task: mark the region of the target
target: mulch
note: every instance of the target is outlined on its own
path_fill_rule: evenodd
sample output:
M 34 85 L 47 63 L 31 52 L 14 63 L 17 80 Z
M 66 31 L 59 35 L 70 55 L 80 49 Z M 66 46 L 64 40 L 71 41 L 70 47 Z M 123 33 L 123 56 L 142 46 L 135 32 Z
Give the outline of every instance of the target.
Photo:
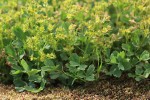
M 124 77 L 120 78 L 108 77 L 103 78 L 105 79 L 101 79 L 96 82 L 90 83 L 83 85 L 76 86 L 73 88 L 69 88 L 62 86 L 52 87 L 45 87 L 47 88 L 43 91 L 39 93 L 35 94 L 27 92 L 23 92 L 19 93 L 14 89 L 14 86 L 10 85 L 8 85 L 0 84 L 0 100 L 150 100 L 150 79 L 147 79 L 140 82 L 136 82 L 136 81 L 130 78 Z

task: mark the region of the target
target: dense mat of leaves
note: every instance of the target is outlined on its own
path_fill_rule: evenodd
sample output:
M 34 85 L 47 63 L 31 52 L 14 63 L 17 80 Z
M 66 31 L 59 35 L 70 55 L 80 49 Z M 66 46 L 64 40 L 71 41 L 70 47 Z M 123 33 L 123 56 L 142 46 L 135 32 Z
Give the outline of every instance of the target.
M 38 92 L 44 89 L 45 85 L 57 82 L 61 82 L 63 84 L 71 86 L 75 82 L 79 83 L 97 80 L 100 72 L 117 77 L 120 77 L 124 72 L 128 74 L 129 77 L 133 77 L 138 81 L 149 77 L 150 73 L 150 0 L 131 0 L 133 1 L 125 0 L 10 0 L 12 1 L 5 0 L 1 0 L 0 3 L 0 64 L 0 81 L 5 82 L 13 81 L 17 90 L 22 91 L 26 90 L 33 92 Z

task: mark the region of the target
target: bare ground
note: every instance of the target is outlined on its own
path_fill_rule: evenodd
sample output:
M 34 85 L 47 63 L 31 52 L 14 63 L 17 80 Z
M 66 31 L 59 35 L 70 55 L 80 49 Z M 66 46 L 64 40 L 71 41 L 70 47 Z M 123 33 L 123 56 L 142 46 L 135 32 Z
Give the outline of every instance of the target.
M 150 79 L 145 80 L 141 82 L 137 82 L 132 79 L 123 77 L 118 79 L 111 77 L 110 77 L 106 79 L 102 79 L 96 82 L 92 83 L 85 84 L 84 86 L 78 86 L 73 89 L 70 89 L 66 87 L 58 86 L 57 88 L 55 87 L 48 87 L 43 91 L 41 93 L 33 94 L 28 92 L 24 92 L 20 93 L 16 92 L 13 86 L 0 84 L 0 100 L 150 100 Z

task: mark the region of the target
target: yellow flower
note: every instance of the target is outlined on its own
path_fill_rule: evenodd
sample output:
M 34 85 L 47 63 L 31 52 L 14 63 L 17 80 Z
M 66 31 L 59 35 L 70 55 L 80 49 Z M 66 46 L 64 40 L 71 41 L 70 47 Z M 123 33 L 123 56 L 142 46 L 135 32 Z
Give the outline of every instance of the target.
M 22 26 L 22 30 L 25 32 L 26 30 L 27 32 L 28 26 L 27 24 L 23 24 Z
M 132 31 L 130 29 L 126 29 L 125 31 L 126 33 L 130 33 Z
M 40 61 L 42 61 L 42 62 L 46 59 L 46 55 L 41 49 L 39 52 L 40 57 Z
M 51 31 L 52 31 L 54 26 L 50 24 L 48 26 L 48 30 Z
M 72 46 L 67 46 L 63 48 L 65 50 L 63 51 L 70 52 L 75 48 Z
M 31 61 L 36 60 L 38 59 L 32 55 L 31 54 L 30 59 Z
M 6 17 L 6 22 L 9 22 L 12 18 L 9 16 Z
M 50 59 L 55 59 L 56 57 L 57 56 L 53 53 L 49 53 L 51 54 L 47 54 L 46 57 Z
M 66 30 L 62 27 L 58 27 L 56 30 L 57 33 L 62 32 L 64 32 Z
M 69 30 L 72 31 L 75 29 L 76 25 L 74 24 L 72 24 L 69 26 Z
M 102 33 L 104 33 L 108 32 L 108 30 L 105 26 L 102 30 Z
M 32 7 L 31 5 L 27 8 L 29 12 L 34 13 L 35 11 Z
M 70 19 L 74 16 L 72 14 L 68 13 L 67 16 L 68 19 Z
M 47 0 L 43 0 L 44 3 L 47 3 L 49 1 Z
M 120 29 L 119 31 L 122 35 L 126 35 L 126 33 L 131 33 L 131 29 L 130 28 L 126 29 L 122 28 L 124 29 Z
M 103 28 L 102 31 L 102 33 L 107 33 L 110 29 L 111 31 L 111 26 L 109 24 L 108 26 Z
M 41 24 L 45 22 L 44 21 L 43 19 L 39 19 L 37 22 Z M 40 15 L 39 17 L 41 17 Z
M 144 5 L 139 5 L 138 8 L 143 11 L 147 10 L 145 9 L 147 8 L 142 6 Z
M 31 62 L 32 60 L 33 62 L 34 57 L 32 54 L 30 57 Z
M 20 13 L 19 11 L 15 13 L 13 17 L 15 18 L 20 17 L 21 13 L 21 11 Z
M 33 43 L 32 38 L 27 38 L 26 43 L 27 41 L 27 47 L 31 49 L 35 48 L 34 47 L 32 43 Z
M 95 17 L 96 23 L 99 23 L 100 22 L 100 18 L 97 16 Z
M 67 35 L 63 34 L 56 34 L 56 39 L 66 39 Z
M 145 29 L 144 31 L 145 35 L 148 35 L 150 31 L 148 30 L 150 29 Z
M 41 26 L 39 29 L 40 32 L 43 32 L 45 30 L 44 26 Z
M 89 30 L 94 30 L 94 26 L 91 24 L 87 26 Z

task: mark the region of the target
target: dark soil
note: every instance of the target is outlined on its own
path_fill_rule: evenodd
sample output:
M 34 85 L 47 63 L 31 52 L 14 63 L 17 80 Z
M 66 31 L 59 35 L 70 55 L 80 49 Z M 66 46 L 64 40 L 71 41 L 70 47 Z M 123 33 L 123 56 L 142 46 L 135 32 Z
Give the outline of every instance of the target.
M 55 87 L 48 87 L 43 91 L 42 92 L 37 94 L 33 94 L 28 92 L 24 92 L 20 93 L 16 92 L 13 86 L 7 85 L 8 86 L 0 84 L 0 100 L 150 100 L 150 79 L 144 80 L 140 82 L 136 82 L 135 80 L 128 78 L 124 77 L 117 79 L 112 77 L 108 77 L 110 78 L 100 79 L 99 81 L 92 83 L 85 84 L 84 86 L 78 86 L 73 89 L 65 88 L 67 87 L 58 86 L 57 88 Z

